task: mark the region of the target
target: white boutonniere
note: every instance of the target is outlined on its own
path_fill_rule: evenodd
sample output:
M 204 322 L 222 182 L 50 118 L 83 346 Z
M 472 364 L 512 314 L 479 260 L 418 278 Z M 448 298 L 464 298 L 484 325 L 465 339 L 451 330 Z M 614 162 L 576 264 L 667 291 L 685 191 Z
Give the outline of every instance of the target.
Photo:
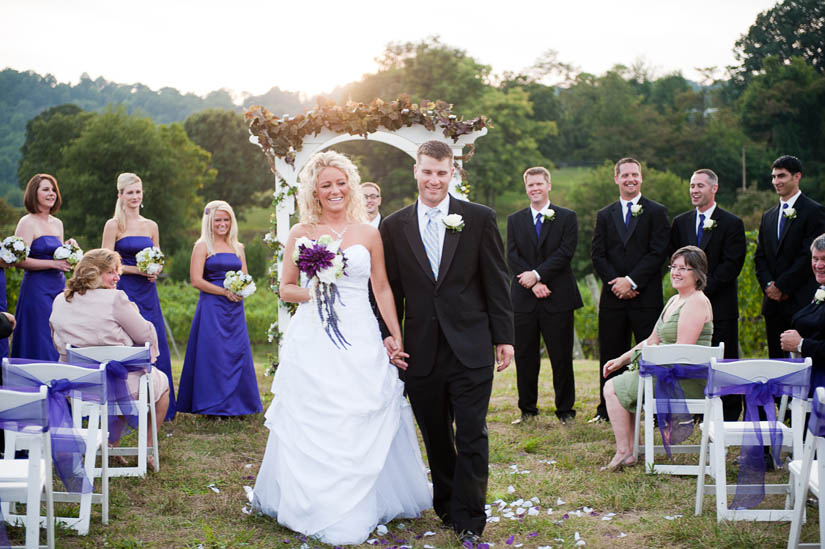
M 783 209 L 783 214 L 786 219 L 794 219 L 797 217 L 797 213 L 795 209 L 796 208 L 790 207 L 786 209 Z
M 821 304 L 824 300 L 825 302 L 825 289 L 821 288 L 817 289 L 814 295 L 814 300 L 816 304 Z
M 703 231 L 709 231 L 715 229 L 717 225 L 717 221 L 710 218 L 706 218 L 703 223 Z
M 637 217 L 643 213 L 643 208 L 641 204 L 635 204 L 631 206 L 631 214 L 633 217 Z
M 464 221 L 461 215 L 453 213 L 455 214 L 450 214 L 444 217 L 442 221 L 447 229 L 456 232 L 461 232 L 465 226 Z
M 545 221 L 554 221 L 556 216 L 556 213 L 554 209 L 550 208 L 548 208 L 548 209 L 542 212 L 542 220 Z

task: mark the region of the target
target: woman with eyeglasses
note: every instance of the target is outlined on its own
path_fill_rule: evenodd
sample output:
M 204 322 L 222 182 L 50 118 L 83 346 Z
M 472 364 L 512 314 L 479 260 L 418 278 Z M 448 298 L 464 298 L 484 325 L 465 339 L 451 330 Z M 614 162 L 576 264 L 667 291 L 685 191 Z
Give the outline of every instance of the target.
M 648 345 L 669 344 L 685 344 L 710 345 L 713 331 L 713 314 L 710 302 L 702 291 L 707 281 L 707 259 L 705 253 L 697 246 L 686 246 L 677 250 L 671 257 L 670 276 L 672 287 L 678 292 L 666 304 L 651 334 L 645 341 Z M 634 423 L 639 379 L 638 369 L 633 369 L 606 381 L 604 391 L 609 417 L 616 441 L 616 452 L 612 460 L 601 470 L 616 471 L 637 464 L 633 454 Z M 637 363 L 643 341 L 619 357 L 604 363 L 603 374 L 605 378 L 612 372 L 632 362 Z M 685 398 L 702 398 L 706 381 L 702 378 L 680 381 Z

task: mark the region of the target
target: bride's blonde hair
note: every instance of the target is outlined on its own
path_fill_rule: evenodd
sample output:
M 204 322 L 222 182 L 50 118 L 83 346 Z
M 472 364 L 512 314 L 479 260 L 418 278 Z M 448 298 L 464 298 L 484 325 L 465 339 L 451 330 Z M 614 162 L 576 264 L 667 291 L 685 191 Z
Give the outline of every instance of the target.
M 348 193 L 347 216 L 350 221 L 359 222 L 366 222 L 366 206 L 360 186 L 361 179 L 356 167 L 348 157 L 335 151 L 329 150 L 312 156 L 299 174 L 299 182 L 297 199 L 301 222 L 314 225 L 320 220 L 321 208 L 317 193 L 318 178 L 322 170 L 328 167 L 336 168 L 344 174 L 347 181 Z
M 242 247 L 238 239 L 238 231 L 236 218 L 233 209 L 227 202 L 220 200 L 215 200 L 208 203 L 205 208 L 203 213 L 201 235 L 199 241 L 203 241 L 206 245 L 207 249 L 207 256 L 215 255 L 214 246 L 213 221 L 217 211 L 223 211 L 229 214 L 231 222 L 230 230 L 227 236 L 227 241 L 234 250 L 236 255 L 240 256 Z

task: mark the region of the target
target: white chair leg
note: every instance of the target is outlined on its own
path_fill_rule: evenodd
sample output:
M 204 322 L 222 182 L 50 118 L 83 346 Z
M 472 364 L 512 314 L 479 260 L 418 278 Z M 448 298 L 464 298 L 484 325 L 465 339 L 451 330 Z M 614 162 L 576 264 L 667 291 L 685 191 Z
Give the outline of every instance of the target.
M 706 465 L 708 458 L 709 422 L 705 421 L 702 431 L 702 437 L 699 456 L 699 466 L 697 478 L 695 512 L 695 516 L 699 516 L 702 514 L 704 494 L 706 469 Z
M 152 437 L 152 452 L 154 459 L 154 471 L 159 473 L 159 449 L 158 445 L 157 412 L 155 406 L 155 401 L 156 397 L 153 385 L 148 382 L 149 404 L 150 423 L 149 427 Z
M 640 444 L 640 437 L 641 415 L 643 412 L 643 379 L 639 376 L 637 394 L 636 411 L 634 419 L 634 437 L 633 441 L 634 445 L 633 448 L 634 460 L 638 463 Z
M 654 472 L 655 449 L 654 444 L 654 433 L 655 429 L 654 424 L 654 414 L 652 402 L 647 399 L 647 390 L 645 396 L 644 417 L 645 463 L 645 472 L 650 473 Z

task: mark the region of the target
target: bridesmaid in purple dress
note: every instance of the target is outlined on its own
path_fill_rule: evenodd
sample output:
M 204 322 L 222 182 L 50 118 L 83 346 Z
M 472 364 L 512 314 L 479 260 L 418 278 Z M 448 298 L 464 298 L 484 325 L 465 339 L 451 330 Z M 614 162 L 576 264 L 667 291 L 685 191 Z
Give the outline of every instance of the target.
M 262 408 L 245 318 L 243 298 L 225 289 L 223 283 L 227 271 L 241 270 L 246 274 L 247 268 L 243 246 L 238 241 L 236 220 L 231 206 L 223 201 L 211 201 L 204 209 L 201 237 L 195 244 L 190 263 L 190 276 L 193 287 L 201 290 L 189 337 L 179 388 L 178 411 L 215 416 L 235 416 L 259 413 Z
M 123 290 L 132 301 L 136 303 L 142 317 L 153 324 L 157 333 L 159 354 L 155 367 L 161 370 L 167 377 L 169 386 L 169 405 L 165 419 L 172 420 L 176 413 L 176 406 L 168 342 L 156 285 L 157 275 L 150 275 L 140 272 L 136 265 L 136 254 L 147 247 L 160 247 L 158 226 L 155 222 L 140 215 L 143 196 L 142 180 L 134 173 L 123 173 L 118 176 L 117 183 L 118 195 L 113 218 L 107 221 L 104 227 L 102 243 L 101 247 L 116 251 L 121 255 L 123 273 L 117 285 L 117 289 Z
M 0 260 L 0 312 L 6 312 L 8 306 L 6 292 L 6 285 L 5 270 L 11 266 Z M 9 353 L 8 336 L 0 338 L 0 359 L 9 357 Z
M 59 355 L 53 344 L 48 320 L 51 313 L 54 299 L 65 287 L 65 272 L 71 271 L 71 266 L 67 261 L 53 259 L 54 250 L 63 243 L 64 232 L 62 222 L 52 215 L 60 209 L 61 199 L 57 180 L 48 174 L 37 174 L 28 181 L 24 195 L 24 206 L 29 213 L 19 220 L 15 234 L 23 239 L 31 248 L 29 257 L 16 265 L 25 270 L 19 293 L 15 314 L 17 321 L 12 340 L 11 357 L 58 361 Z M 77 245 L 73 238 L 66 241 Z

